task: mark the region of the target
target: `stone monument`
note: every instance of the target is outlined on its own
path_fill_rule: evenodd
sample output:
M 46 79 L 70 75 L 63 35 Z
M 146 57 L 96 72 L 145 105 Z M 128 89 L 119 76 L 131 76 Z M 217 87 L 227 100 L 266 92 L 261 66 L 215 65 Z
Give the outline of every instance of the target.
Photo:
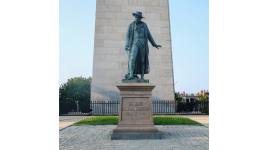
M 128 65 L 127 74 L 125 75 L 125 79 L 121 79 L 122 83 L 116 85 L 120 92 L 119 122 L 117 126 L 113 131 L 111 138 L 112 140 L 116 140 L 151 139 L 161 139 L 161 134 L 158 129 L 154 125 L 153 121 L 152 98 L 152 91 L 155 87 L 155 85 L 149 83 L 148 84 L 149 80 L 144 79 L 144 74 L 149 74 L 149 62 L 148 57 L 149 51 L 148 42 L 149 40 L 152 45 L 158 49 L 162 45 L 157 45 L 154 40 L 146 24 L 140 20 L 145 17 L 142 16 L 142 12 L 137 11 L 131 14 L 135 17 L 135 21 L 131 22 L 128 27 L 125 40 L 125 50 L 128 51 Z M 141 78 L 138 77 L 137 74 L 141 74 Z
M 153 121 L 152 100 L 152 91 L 155 85 L 148 83 L 124 83 L 116 85 L 120 92 L 120 97 L 119 118 L 119 122 L 117 126 L 113 131 L 111 138 L 113 140 L 127 140 L 148 139 L 161 139 L 161 134 L 158 129 L 154 125 Z
M 174 99 L 174 90 L 173 71 L 172 58 L 171 43 L 169 13 L 168 0 L 97 0 L 96 9 L 95 34 L 94 46 L 93 65 L 91 95 L 91 100 L 98 101 L 108 100 L 117 101 L 120 99 L 120 92 L 116 85 L 121 83 L 123 78 L 127 79 L 130 75 L 129 70 L 130 66 L 128 62 L 130 58 L 128 57 L 131 50 L 126 51 L 125 46 L 126 32 L 130 23 L 134 21 L 133 13 L 137 13 L 136 11 L 142 12 L 143 21 L 146 25 L 153 36 L 155 41 L 163 47 L 156 49 L 148 37 L 148 49 L 148 55 L 144 56 L 149 65 L 146 64 L 144 69 L 135 69 L 133 71 L 133 78 L 137 78 L 142 79 L 141 74 L 143 70 L 144 76 L 144 80 L 138 80 L 142 83 L 150 83 L 156 85 L 151 92 L 152 100 L 170 100 Z M 133 82 L 133 80 L 129 80 L 125 82 Z M 151 72 L 148 75 L 147 71 Z M 140 43 L 144 42 L 142 39 Z M 150 82 L 146 80 L 148 78 Z

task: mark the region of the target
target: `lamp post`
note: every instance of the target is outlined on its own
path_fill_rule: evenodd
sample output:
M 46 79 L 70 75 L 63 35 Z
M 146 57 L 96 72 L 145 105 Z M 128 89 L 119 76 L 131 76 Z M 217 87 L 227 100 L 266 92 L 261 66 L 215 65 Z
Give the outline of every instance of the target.
M 175 90 L 175 85 L 178 81 L 177 80 L 174 84 L 174 92 Z

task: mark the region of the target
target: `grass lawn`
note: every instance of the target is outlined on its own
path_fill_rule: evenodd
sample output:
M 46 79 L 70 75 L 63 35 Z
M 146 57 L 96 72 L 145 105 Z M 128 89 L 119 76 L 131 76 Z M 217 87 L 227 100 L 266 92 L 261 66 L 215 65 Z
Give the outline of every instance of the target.
M 153 121 L 155 125 L 203 125 L 195 121 L 188 118 L 183 117 L 171 116 L 154 116 L 153 119 L 155 121 Z M 118 116 L 101 116 L 97 117 L 87 118 L 73 124 L 74 126 L 85 125 L 117 125 L 118 123 Z

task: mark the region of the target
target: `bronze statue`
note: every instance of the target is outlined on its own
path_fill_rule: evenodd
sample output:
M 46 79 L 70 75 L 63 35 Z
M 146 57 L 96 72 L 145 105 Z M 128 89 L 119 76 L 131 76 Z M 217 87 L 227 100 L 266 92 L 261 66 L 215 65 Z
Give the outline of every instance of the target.
M 129 60 L 128 61 L 128 73 L 125 77 L 129 80 L 133 79 L 138 76 L 134 75 L 137 74 L 141 74 L 141 79 L 144 80 L 144 74 L 149 74 L 150 69 L 149 68 L 149 61 L 148 56 L 149 54 L 148 39 L 154 48 L 155 46 L 157 49 L 162 46 L 161 45 L 157 45 L 154 40 L 147 26 L 144 22 L 141 21 L 142 17 L 142 12 L 136 11 L 136 12 L 131 14 L 135 17 L 135 21 L 129 24 L 126 35 L 125 44 L 125 50 L 127 51 Z

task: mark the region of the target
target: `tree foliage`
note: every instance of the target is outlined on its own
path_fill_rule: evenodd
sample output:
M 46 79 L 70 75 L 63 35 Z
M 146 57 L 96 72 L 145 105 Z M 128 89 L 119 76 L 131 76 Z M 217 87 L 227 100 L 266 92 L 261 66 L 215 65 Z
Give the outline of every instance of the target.
M 182 101 L 182 97 L 179 96 L 181 95 L 178 95 L 175 91 L 175 100 L 181 102 Z
M 207 97 L 205 93 L 203 97 L 202 93 L 199 98 L 199 101 L 206 101 L 207 99 Z
M 71 98 L 75 101 L 90 101 L 91 91 L 90 86 L 90 82 L 92 79 L 91 77 L 85 78 L 87 77 L 76 77 L 69 79 L 68 78 L 68 82 L 61 85 L 59 89 L 59 100 L 62 101 L 66 101 L 66 98 Z
M 201 102 L 201 108 L 203 113 L 208 113 L 208 103 L 204 102 L 208 100 L 208 99 L 205 93 L 204 92 L 204 96 L 201 94 L 198 101 Z

